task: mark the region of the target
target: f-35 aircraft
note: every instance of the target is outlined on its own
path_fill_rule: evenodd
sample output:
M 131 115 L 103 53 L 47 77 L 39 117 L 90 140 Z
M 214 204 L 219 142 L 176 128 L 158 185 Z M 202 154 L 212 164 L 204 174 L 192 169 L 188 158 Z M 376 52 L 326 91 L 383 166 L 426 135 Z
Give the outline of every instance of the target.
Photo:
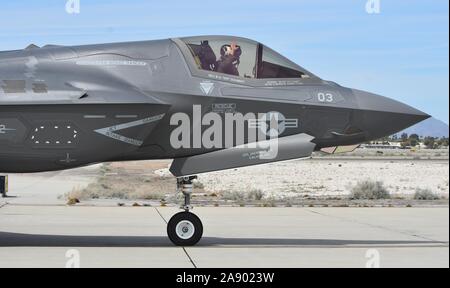
M 195 245 L 202 237 L 203 227 L 199 218 L 191 213 L 190 199 L 195 175 L 208 172 L 300 158 L 310 157 L 313 151 L 335 151 L 335 147 L 349 146 L 391 135 L 429 117 L 429 115 L 391 99 L 358 90 L 350 89 L 322 79 L 262 44 L 248 39 L 230 36 L 201 36 L 139 42 L 66 47 L 51 45 L 40 47 L 32 45 L 23 50 L 0 52 L 0 173 L 27 173 L 68 169 L 101 162 L 159 159 L 174 159 L 170 170 L 177 179 L 179 189 L 184 195 L 183 212 L 175 215 L 168 224 L 168 235 L 173 244 L 185 246 Z

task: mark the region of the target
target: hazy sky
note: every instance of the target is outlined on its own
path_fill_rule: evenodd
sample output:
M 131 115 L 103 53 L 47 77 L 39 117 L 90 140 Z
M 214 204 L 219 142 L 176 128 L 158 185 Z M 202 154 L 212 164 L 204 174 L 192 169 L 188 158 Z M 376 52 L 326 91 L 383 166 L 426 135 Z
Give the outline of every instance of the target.
M 366 9 L 366 0 L 255 0 L 199 1 L 185 0 L 181 1 L 109 0 L 80 0 L 81 8 L 80 14 L 68 14 L 65 9 L 67 0 L 28 0 L 14 1 L 0 0 L 0 51 L 24 48 L 32 42 L 39 45 L 52 44 L 66 45 L 153 39 L 203 34 L 228 34 L 252 38 L 270 46 L 322 78 L 335 81 L 342 85 L 374 92 L 402 101 L 433 115 L 447 123 L 449 122 L 449 0 L 381 0 L 381 14 L 367 14 Z

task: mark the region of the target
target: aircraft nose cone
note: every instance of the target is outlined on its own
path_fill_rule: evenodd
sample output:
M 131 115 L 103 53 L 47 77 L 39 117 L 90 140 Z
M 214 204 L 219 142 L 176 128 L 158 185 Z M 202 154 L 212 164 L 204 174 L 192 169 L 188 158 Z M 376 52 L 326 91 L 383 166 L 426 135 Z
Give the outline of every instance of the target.
M 425 120 L 431 116 L 427 114 L 410 106 L 389 98 L 371 93 L 359 90 L 353 90 L 353 93 L 357 99 L 358 102 L 361 109 L 375 111 L 393 113 L 400 114 L 404 114 L 413 116 L 417 116 L 418 121 Z
M 359 90 L 353 90 L 354 95 L 361 111 L 362 111 L 365 130 L 371 135 L 371 138 L 379 138 L 392 135 L 431 117 L 431 116 L 410 106 L 389 98 Z

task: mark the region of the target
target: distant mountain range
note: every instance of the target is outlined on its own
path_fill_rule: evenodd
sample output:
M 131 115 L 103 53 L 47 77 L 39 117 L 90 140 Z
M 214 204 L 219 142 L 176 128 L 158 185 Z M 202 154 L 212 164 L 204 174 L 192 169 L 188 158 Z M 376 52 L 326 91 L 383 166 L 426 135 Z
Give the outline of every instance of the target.
M 439 137 L 437 138 L 445 137 L 449 137 L 449 125 L 437 119 L 433 118 L 430 118 L 409 128 L 397 134 L 399 136 L 404 133 L 409 134 L 407 135 L 416 134 L 422 137 Z

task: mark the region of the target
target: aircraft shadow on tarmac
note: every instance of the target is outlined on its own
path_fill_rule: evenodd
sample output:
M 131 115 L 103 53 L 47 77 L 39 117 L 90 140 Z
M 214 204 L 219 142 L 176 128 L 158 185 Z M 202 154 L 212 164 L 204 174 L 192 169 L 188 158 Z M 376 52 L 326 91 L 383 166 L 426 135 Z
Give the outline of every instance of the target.
M 157 236 L 98 236 L 42 235 L 0 232 L 0 247 L 116 247 L 120 248 L 157 247 L 172 247 L 173 245 L 167 237 Z M 204 237 L 196 247 L 212 247 L 216 246 L 225 247 L 247 246 L 262 247 L 282 247 L 286 246 L 293 247 L 352 247 L 359 248 L 380 246 L 385 247 L 418 246 L 422 247 L 427 246 L 448 246 L 448 242 L 426 241 L 406 241 L 384 240 L 345 240 L 323 239 L 276 239 L 254 238 L 232 238 L 210 237 Z

